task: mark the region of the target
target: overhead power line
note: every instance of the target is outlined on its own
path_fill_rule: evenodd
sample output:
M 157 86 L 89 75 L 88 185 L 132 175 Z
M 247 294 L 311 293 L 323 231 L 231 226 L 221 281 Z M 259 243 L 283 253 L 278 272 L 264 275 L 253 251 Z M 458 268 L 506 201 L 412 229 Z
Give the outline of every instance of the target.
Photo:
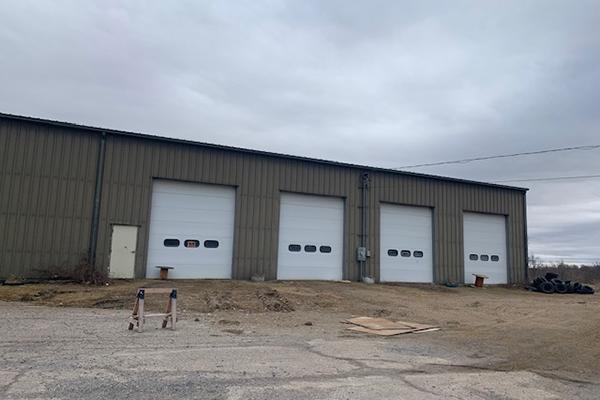
M 452 164 L 462 164 L 476 161 L 480 161 L 494 159 L 516 157 L 542 154 L 558 152 L 582 150 L 591 150 L 600 148 L 600 143 L 595 145 L 577 146 L 541 150 L 535 151 L 506 154 L 487 156 L 469 158 L 457 160 L 435 162 L 403 166 L 395 168 L 396 169 L 416 168 L 421 167 L 434 166 Z
M 535 256 L 535 259 L 538 259 L 542 261 L 568 260 L 585 261 L 596 261 L 600 262 L 600 256 L 596 257 L 590 257 L 564 256 Z
M 531 178 L 516 179 L 502 180 L 498 180 L 492 181 L 496 183 L 517 182 L 522 182 L 545 181 L 553 181 L 568 180 L 591 179 L 600 178 L 600 175 L 581 175 L 577 176 L 567 176 L 553 177 Z
M 477 179 L 481 182 L 498 183 L 496 184 L 502 183 L 525 182 L 531 182 L 542 181 L 540 182 L 549 181 L 560 181 L 577 180 L 596 179 L 600 178 L 600 174 L 595 175 L 589 175 L 567 176 L 548 177 L 532 178 L 523 178 L 495 180 L 496 179 Z M 383 188 L 386 187 L 393 187 L 393 185 L 372 185 L 371 187 Z

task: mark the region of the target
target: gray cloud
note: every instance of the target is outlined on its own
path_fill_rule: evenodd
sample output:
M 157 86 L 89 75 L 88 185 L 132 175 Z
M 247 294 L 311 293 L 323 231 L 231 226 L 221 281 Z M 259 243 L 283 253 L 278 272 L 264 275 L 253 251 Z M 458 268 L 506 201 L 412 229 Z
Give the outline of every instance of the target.
M 155 2 L 3 1 L 0 5 L 0 111 L 191 139 L 389 167 L 432 161 L 600 142 L 600 24 L 600 7 L 596 1 L 564 2 L 560 1 L 450 2 L 425 1 L 411 2 L 375 1 Z M 528 184 L 531 251 L 549 258 L 600 258 L 598 219 L 600 180 Z M 423 172 L 486 180 L 600 173 L 599 150 L 419 169 Z

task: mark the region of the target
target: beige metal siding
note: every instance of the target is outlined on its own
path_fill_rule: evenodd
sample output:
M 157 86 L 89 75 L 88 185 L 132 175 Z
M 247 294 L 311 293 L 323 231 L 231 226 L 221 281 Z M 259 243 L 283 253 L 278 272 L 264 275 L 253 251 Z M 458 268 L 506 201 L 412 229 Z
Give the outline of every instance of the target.
M 267 279 L 276 279 L 279 214 L 279 199 L 281 191 L 341 197 L 345 199 L 344 245 L 344 278 L 358 279 L 358 265 L 354 256 L 360 239 L 361 174 L 364 169 L 160 140 L 108 133 L 107 137 L 105 166 L 103 179 L 97 259 L 97 266 L 108 269 L 112 223 L 140 226 L 136 263 L 136 276 L 145 276 L 149 219 L 153 177 L 234 186 L 236 190 L 235 244 L 233 258 L 233 278 L 246 279 L 256 273 L 265 274 Z M 0 276 L 9 273 L 34 274 L 32 269 L 55 264 L 74 265 L 87 250 L 93 199 L 95 172 L 100 133 L 83 129 L 70 129 L 27 122 L 0 119 L 0 177 L 3 190 L 0 199 Z M 370 170 L 368 247 L 372 251 L 366 266 L 369 275 L 379 278 L 379 208 L 381 202 L 433 207 L 434 279 L 438 282 L 463 281 L 463 210 L 507 215 L 509 274 L 510 282 L 523 282 L 525 273 L 524 196 L 523 191 Z
M 82 257 L 86 256 L 90 231 L 96 162 L 99 142 L 96 135 L 75 132 L 71 129 L 60 129 L 43 125 L 0 119 L 0 276 L 41 276 L 49 272 L 60 272 L 76 266 Z

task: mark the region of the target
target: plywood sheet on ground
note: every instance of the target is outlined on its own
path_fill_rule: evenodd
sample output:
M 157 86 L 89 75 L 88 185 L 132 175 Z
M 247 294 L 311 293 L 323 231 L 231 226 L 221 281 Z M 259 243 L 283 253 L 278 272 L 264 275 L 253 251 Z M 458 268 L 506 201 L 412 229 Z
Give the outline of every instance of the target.
M 414 331 L 410 329 L 371 329 L 360 326 L 353 326 L 346 329 L 356 332 L 373 334 L 383 336 L 392 336 L 396 335 L 412 333 Z
M 404 321 L 396 321 L 396 323 L 404 325 L 412 328 L 416 330 L 428 330 L 433 328 L 437 328 L 437 327 L 430 325 Z
M 346 329 L 356 332 L 367 333 L 383 336 L 391 336 L 408 333 L 423 333 L 438 330 L 441 328 L 431 325 L 402 321 L 393 321 L 381 318 L 363 317 L 357 317 L 346 320 L 345 322 L 355 325 Z
M 350 323 L 370 329 L 376 330 L 393 329 L 412 329 L 412 327 L 399 323 L 385 319 L 381 318 L 363 317 L 357 317 L 346 320 Z

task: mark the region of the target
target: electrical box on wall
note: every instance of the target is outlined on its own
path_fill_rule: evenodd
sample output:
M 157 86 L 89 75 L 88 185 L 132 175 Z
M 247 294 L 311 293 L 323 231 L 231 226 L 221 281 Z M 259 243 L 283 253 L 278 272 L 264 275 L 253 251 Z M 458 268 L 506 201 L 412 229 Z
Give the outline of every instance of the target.
M 363 262 L 367 260 L 367 258 L 369 255 L 369 253 L 366 247 L 358 247 L 357 250 L 357 259 L 359 262 Z

